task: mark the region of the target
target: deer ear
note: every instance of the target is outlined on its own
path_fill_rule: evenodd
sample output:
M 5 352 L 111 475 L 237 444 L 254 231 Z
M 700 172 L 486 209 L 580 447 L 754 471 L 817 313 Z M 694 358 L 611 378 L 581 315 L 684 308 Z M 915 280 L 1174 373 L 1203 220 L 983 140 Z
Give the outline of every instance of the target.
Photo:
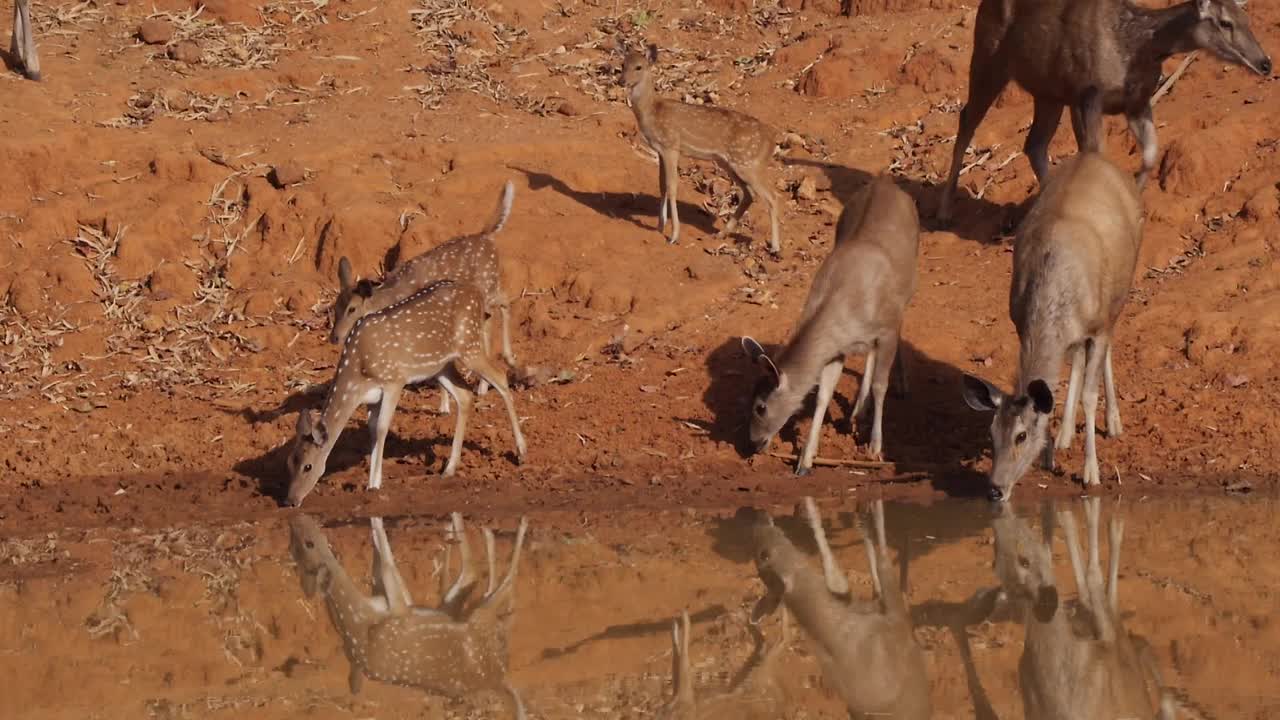
M 313 421 L 311 411 L 305 409 L 300 411 L 296 425 L 296 433 L 300 436 L 306 436 L 311 434 L 313 429 Z
M 347 257 L 344 256 L 339 260 L 338 273 L 340 288 L 344 290 L 352 286 L 352 270 L 351 265 Z
M 1050 414 L 1054 406 L 1054 400 L 1052 392 L 1046 382 L 1040 379 L 1035 379 L 1028 385 L 1027 392 L 1033 403 L 1034 410 L 1040 414 Z
M 658 49 L 656 44 L 650 43 L 647 47 L 647 58 L 650 63 L 656 63 L 658 55 Z
M 373 282 L 367 279 L 363 279 L 357 282 L 353 290 L 355 294 L 367 299 L 373 295 Z
M 996 411 L 1005 400 L 1002 392 L 986 381 L 971 375 L 965 374 L 963 378 L 962 394 L 967 405 L 972 409 L 978 411 Z
M 776 366 L 759 343 L 749 336 L 744 336 L 741 340 L 743 349 L 752 360 L 771 373 L 776 380 L 781 382 L 782 378 L 780 373 Z

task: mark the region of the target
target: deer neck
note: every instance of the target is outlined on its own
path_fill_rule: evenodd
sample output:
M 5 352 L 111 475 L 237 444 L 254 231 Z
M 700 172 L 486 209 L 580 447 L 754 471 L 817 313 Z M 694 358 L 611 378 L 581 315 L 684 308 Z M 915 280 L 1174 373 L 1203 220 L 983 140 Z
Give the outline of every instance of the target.
M 799 405 L 818 381 L 820 371 L 829 363 L 842 359 L 840 349 L 833 344 L 820 324 L 811 319 L 801 326 L 792 340 L 779 355 L 777 362 L 778 371 L 790 379 L 790 391 Z
M 649 128 L 653 128 L 656 112 L 657 99 L 652 77 L 646 77 L 630 89 L 629 96 L 630 105 L 637 119 L 638 124 L 645 135 L 649 135 Z
M 1047 383 L 1055 392 L 1067 348 L 1055 338 L 1037 337 L 1033 335 L 1021 344 L 1018 378 L 1013 389 L 1015 396 L 1025 394 L 1027 387 L 1033 380 L 1040 379 Z
M 1126 3 L 1121 6 L 1122 20 L 1120 24 L 1131 57 L 1144 63 L 1159 63 L 1173 55 L 1190 51 L 1196 47 L 1192 38 L 1191 29 L 1199 20 L 1194 0 L 1167 8 L 1155 9 L 1140 7 Z
M 349 370 L 355 361 L 349 359 L 345 349 L 339 361 L 339 369 L 328 391 L 319 421 L 325 432 L 326 438 L 322 447 L 321 462 L 327 464 L 327 460 L 354 410 L 363 400 L 363 390 L 358 390 L 355 386 L 353 375 Z

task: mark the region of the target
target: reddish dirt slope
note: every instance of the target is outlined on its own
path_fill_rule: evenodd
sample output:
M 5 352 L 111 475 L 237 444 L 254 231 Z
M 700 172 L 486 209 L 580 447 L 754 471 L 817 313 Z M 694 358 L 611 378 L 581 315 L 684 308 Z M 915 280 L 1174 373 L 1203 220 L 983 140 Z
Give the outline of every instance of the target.
M 891 168 L 931 216 L 964 92 L 974 10 L 939 0 L 854 3 L 863 16 L 836 17 L 834 3 L 657 3 L 641 6 L 466 1 L 389 2 L 212 2 L 196 17 L 184 1 L 36 6 L 45 82 L 0 75 L 7 110 L 0 119 L 0 340 L 1 528 L 273 513 L 296 410 L 320 401 L 317 388 L 330 379 L 338 349 L 325 341 L 338 257 L 348 255 L 362 275 L 484 224 L 505 178 L 518 187 L 512 219 L 500 237 L 521 363 L 573 379 L 518 392 L 532 453 L 523 468 L 512 465 L 510 435 L 495 395 L 480 403 L 458 478 L 438 480 L 453 419 L 435 416 L 436 392 L 410 394 L 396 417 L 386 487 L 378 498 L 363 492 L 366 433 L 350 427 L 310 505 L 339 510 L 369 503 L 413 507 L 709 503 L 734 495 L 877 483 L 877 475 L 824 469 L 798 484 L 780 458 L 741 459 L 733 446 L 754 374 L 736 343 L 747 332 L 767 343 L 785 340 L 844 199 L 874 173 Z M 1099 446 L 1112 487 L 1143 489 L 1271 483 L 1280 442 L 1275 383 L 1280 372 L 1280 281 L 1274 267 L 1280 169 L 1274 84 L 1201 56 L 1156 109 L 1163 151 L 1159 179 L 1145 191 L 1149 217 L 1136 286 L 1119 330 L 1116 360 L 1128 434 Z M 1020 145 L 1031 116 L 1029 98 L 1011 89 L 980 128 L 971 161 L 954 231 L 927 233 L 922 242 L 919 290 L 906 321 L 914 392 L 888 406 L 885 477 L 927 471 L 933 481 L 894 485 L 895 491 L 972 490 L 980 480 L 987 422 L 959 402 L 958 374 L 972 370 L 1008 383 L 1017 357 L 1006 301 L 1010 257 L 1005 218 L 1035 187 Z M 657 169 L 616 83 L 615 35 L 660 43 L 663 93 L 748 110 L 794 136 L 776 178 L 786 199 L 783 260 L 764 255 L 765 222 L 757 210 L 738 242 L 717 240 L 712 212 L 728 212 L 730 184 L 708 166 L 684 167 L 682 244 L 668 247 L 656 230 Z M 1280 10 L 1263 3 L 1250 9 L 1262 44 L 1280 49 Z M 1121 119 L 1108 120 L 1109 153 L 1129 167 L 1137 164 Z M 823 456 L 855 457 L 860 451 L 842 427 L 824 429 Z M 1075 152 L 1065 126 L 1052 147 L 1055 157 Z M 1070 478 L 1044 475 L 1030 481 L 1066 491 Z M 1063 456 L 1066 470 L 1079 472 L 1079 449 Z M 794 450 L 790 433 L 774 449 Z

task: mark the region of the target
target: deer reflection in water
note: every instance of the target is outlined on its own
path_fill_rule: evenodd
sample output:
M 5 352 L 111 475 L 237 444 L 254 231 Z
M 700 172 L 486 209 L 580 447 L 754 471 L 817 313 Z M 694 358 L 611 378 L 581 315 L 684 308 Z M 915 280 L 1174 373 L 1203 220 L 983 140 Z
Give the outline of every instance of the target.
M 370 518 L 374 549 L 372 596 L 366 595 L 349 577 L 334 554 L 319 523 L 307 515 L 297 515 L 290 521 L 290 551 L 296 563 L 304 593 L 309 597 L 319 590 L 350 664 L 349 685 L 352 693 L 360 692 L 365 677 L 458 699 L 486 691 L 503 695 L 515 718 L 522 720 L 527 716 L 518 692 L 507 682 L 508 638 L 514 601 L 514 583 L 528 522 L 522 517 L 516 535 L 510 565 L 500 583 L 496 579 L 493 531 L 483 529 L 489 573 L 486 592 L 472 604 L 467 602 L 476 586 L 469 544 L 460 514 L 452 514 L 452 531 L 459 541 L 462 566 L 453 584 L 444 593 L 439 607 L 416 606 L 395 564 L 381 518 Z

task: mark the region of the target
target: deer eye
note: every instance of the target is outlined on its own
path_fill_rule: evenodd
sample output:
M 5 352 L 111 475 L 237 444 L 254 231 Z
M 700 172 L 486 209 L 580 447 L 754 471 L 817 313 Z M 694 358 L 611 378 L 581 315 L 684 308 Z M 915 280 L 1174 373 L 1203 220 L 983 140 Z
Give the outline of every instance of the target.
M 1030 561 L 1025 557 L 1019 557 L 1019 565 L 1024 569 L 1029 569 L 1030 565 Z
M 1027 439 L 1027 434 L 1024 430 L 1023 432 L 1019 432 L 1015 439 L 1015 443 L 1020 445 L 1024 443 Z
M 352 307 L 348 307 L 347 312 L 349 314 L 353 313 L 355 310 L 354 306 L 350 306 Z
M 309 540 L 305 542 L 305 546 L 309 549 L 313 549 L 314 547 L 314 542 L 310 540 Z
M 308 472 L 308 473 L 312 471 L 312 465 L 310 464 L 306 464 L 303 469 L 304 472 Z
M 1228 20 L 1223 19 L 1218 21 L 1218 24 L 1221 29 L 1228 32 L 1232 30 L 1234 26 L 1232 22 Z
M 764 416 L 766 408 L 764 404 L 757 404 L 754 409 L 755 414 L 759 416 Z

